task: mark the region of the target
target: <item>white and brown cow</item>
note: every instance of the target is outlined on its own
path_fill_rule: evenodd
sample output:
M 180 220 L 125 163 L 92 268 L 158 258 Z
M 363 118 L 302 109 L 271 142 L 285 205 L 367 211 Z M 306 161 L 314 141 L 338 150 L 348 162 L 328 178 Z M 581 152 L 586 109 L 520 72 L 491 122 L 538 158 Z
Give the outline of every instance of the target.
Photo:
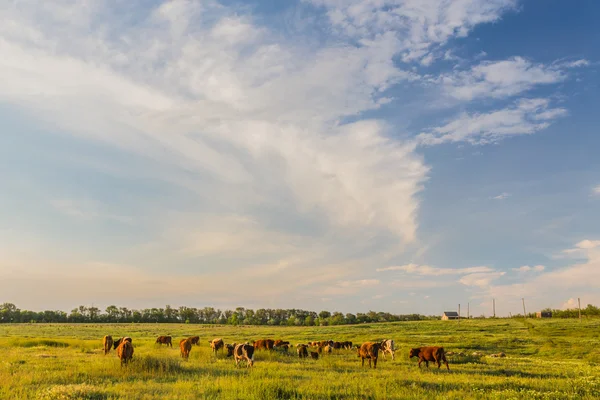
M 392 354 L 391 355 L 393 361 L 395 358 L 394 354 L 395 350 L 395 345 L 394 340 L 390 339 L 386 340 L 383 340 L 380 344 L 380 352 L 384 359 L 387 357 L 385 357 L 386 353 Z

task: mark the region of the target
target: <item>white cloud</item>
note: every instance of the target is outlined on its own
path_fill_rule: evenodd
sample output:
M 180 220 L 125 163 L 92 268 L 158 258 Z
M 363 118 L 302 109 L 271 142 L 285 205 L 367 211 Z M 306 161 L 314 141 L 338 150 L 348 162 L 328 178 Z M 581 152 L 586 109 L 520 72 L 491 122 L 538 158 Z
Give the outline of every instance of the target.
M 509 195 L 511 194 L 504 192 L 499 195 L 492 197 L 492 199 L 497 200 L 503 200 L 511 196 Z
M 380 284 L 380 281 L 376 279 L 360 279 L 362 280 L 348 281 L 343 281 L 338 283 L 338 286 L 345 288 L 356 288 L 369 287 L 376 286 Z
M 573 309 L 578 307 L 578 303 L 576 299 L 575 298 L 571 298 L 561 305 L 561 309 Z
M 532 266 L 525 265 L 518 268 L 515 268 L 511 269 L 514 271 L 521 272 L 541 272 L 545 270 L 545 266 L 541 265 L 536 265 L 532 267 Z
M 595 195 L 600 195 L 600 185 L 597 186 L 592 189 L 592 193 Z
M 461 284 L 468 286 L 474 286 L 482 288 L 488 287 L 492 281 L 497 279 L 505 275 L 505 272 L 487 272 L 485 273 L 474 273 L 463 276 L 459 281 Z
M 466 71 L 456 71 L 451 74 L 442 75 L 437 81 L 441 83 L 447 95 L 460 100 L 471 100 L 483 97 L 501 98 L 514 96 L 531 89 L 536 85 L 551 84 L 563 81 L 567 76 L 565 69 L 571 65 L 551 65 L 535 64 L 521 57 L 514 57 L 509 59 L 495 62 L 486 61 Z
M 461 275 L 463 274 L 482 273 L 495 271 L 491 268 L 486 266 L 480 266 L 464 268 L 438 268 L 425 265 L 409 264 L 405 265 L 385 267 L 376 269 L 377 272 L 394 271 L 401 271 L 410 274 L 425 276 Z
M 484 144 L 497 142 L 505 138 L 519 135 L 532 134 L 548 127 L 553 119 L 566 115 L 567 111 L 562 108 L 549 108 L 549 101 L 545 99 L 523 99 L 518 101 L 511 107 L 487 113 L 463 114 L 447 124 L 418 135 L 417 140 L 420 144 L 428 146 L 446 143 L 459 142 L 467 142 L 473 144 Z
M 503 13 L 515 8 L 517 0 L 497 0 L 491 1 L 475 0 L 450 1 L 446 0 L 304 0 L 326 8 L 329 20 L 341 35 L 359 39 L 370 39 L 392 33 L 398 38 L 398 49 L 404 62 L 418 61 L 425 65 L 430 64 L 434 58 L 439 58 L 443 54 L 437 54 L 437 48 L 452 38 L 466 36 L 472 28 L 479 24 L 497 21 Z
M 584 259 L 582 262 L 569 265 L 546 272 L 539 267 L 539 274 L 531 275 L 520 283 L 514 284 L 491 286 L 485 295 L 494 298 L 503 303 L 511 303 L 518 307 L 517 303 L 522 298 L 528 298 L 529 308 L 559 307 L 563 303 L 556 303 L 556 298 L 570 298 L 575 293 L 587 303 L 596 304 L 600 299 L 599 291 L 600 273 L 600 241 L 585 240 L 574 245 Z

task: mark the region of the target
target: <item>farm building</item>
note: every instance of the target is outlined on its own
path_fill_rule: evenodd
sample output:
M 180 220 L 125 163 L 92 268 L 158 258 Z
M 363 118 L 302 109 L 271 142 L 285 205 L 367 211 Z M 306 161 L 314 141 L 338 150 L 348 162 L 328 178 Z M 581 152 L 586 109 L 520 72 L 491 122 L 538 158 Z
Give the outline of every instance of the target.
M 445 312 L 444 312 L 441 318 L 443 320 L 450 320 L 459 319 L 459 315 L 457 312 L 451 311 L 447 311 Z
M 551 318 L 552 316 L 552 312 L 550 311 L 540 311 L 542 312 L 537 312 L 536 315 L 537 318 Z

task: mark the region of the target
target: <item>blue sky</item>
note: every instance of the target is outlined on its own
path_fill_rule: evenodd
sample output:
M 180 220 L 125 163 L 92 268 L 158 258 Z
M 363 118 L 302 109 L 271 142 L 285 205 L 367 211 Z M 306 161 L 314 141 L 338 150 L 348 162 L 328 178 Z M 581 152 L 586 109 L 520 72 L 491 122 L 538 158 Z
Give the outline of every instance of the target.
M 572 306 L 578 296 L 585 303 L 600 304 L 600 161 L 598 68 L 600 31 L 594 18 L 600 11 L 597 1 L 581 1 L 577 7 L 563 1 L 473 0 L 451 1 L 438 0 L 166 1 L 132 1 L 125 10 L 110 2 L 92 0 L 40 2 L 21 0 L 0 4 L 0 83 L 0 299 L 31 309 L 70 309 L 80 304 L 146 307 L 173 305 L 259 308 L 266 307 L 438 314 L 469 302 L 472 315 L 490 314 L 493 297 L 500 315 L 519 312 L 522 296 L 530 309 Z

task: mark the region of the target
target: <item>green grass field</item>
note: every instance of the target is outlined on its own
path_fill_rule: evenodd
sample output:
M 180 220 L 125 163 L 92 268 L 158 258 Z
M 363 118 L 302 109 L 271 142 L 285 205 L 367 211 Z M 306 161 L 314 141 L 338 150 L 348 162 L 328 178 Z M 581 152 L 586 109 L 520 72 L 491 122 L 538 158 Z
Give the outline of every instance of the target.
M 185 399 L 373 399 L 414 398 L 475 399 L 600 399 L 600 320 L 499 320 L 483 320 L 443 321 L 410 322 L 329 327 L 248 327 L 160 324 L 71 325 L 47 324 L 0 325 L 0 399 Z M 396 360 L 380 358 L 377 370 L 362 367 L 355 351 L 342 350 L 318 360 L 298 360 L 294 349 L 287 355 L 258 351 L 253 369 L 236 368 L 233 360 L 220 353 L 216 359 L 211 352 L 207 341 L 221 336 L 226 343 L 248 341 L 261 338 L 287 339 L 294 343 L 328 339 L 360 342 L 390 338 L 396 340 Z M 419 370 L 416 359 L 408 360 L 409 348 L 426 345 L 443 345 L 447 351 L 462 352 L 465 356 L 449 356 L 450 370 L 433 368 Z M 135 351 L 133 364 L 121 368 L 115 351 L 104 357 L 101 348 L 101 337 L 106 334 L 132 337 Z M 182 361 L 179 356 L 178 338 L 200 335 L 200 346 L 193 346 L 189 361 Z M 174 348 L 159 347 L 153 343 L 157 335 L 173 335 Z M 488 354 L 504 352 L 508 357 L 473 356 L 473 351 Z

